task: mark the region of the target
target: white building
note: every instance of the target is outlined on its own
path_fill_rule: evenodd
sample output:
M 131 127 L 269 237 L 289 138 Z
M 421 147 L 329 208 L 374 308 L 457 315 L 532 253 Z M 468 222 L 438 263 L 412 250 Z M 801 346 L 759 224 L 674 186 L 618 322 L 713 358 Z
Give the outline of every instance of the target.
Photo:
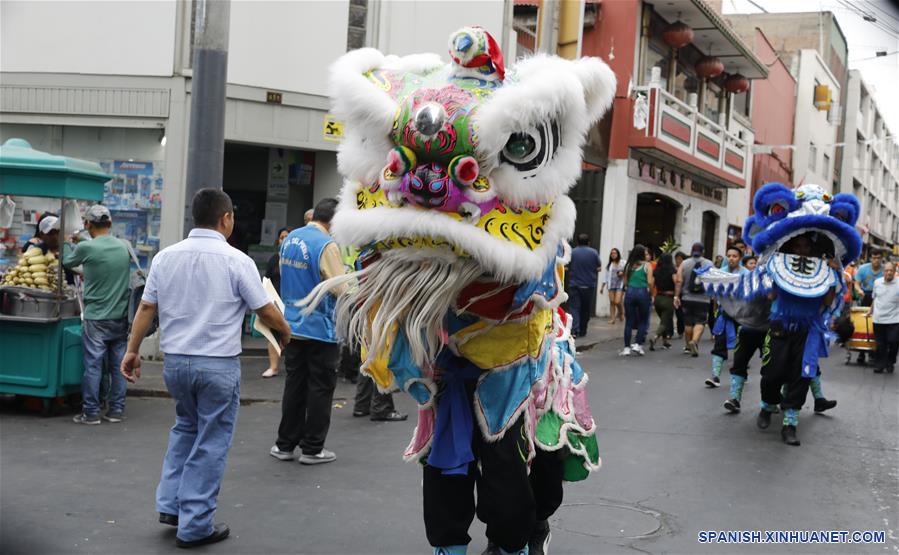
M 855 194 L 862 205 L 859 227 L 862 232 L 866 247 L 874 246 L 891 248 L 895 253 L 899 238 L 899 146 L 895 137 L 886 126 L 868 86 L 857 69 L 849 72 L 847 89 L 845 95 L 844 153 L 839 174 L 840 191 Z
M 37 2 L 10 0 L 0 3 L 0 119 L 0 139 L 25 138 L 35 149 L 102 162 L 116 178 L 107 193 L 106 204 L 115 210 L 116 233 L 130 238 L 145 260 L 160 249 L 183 238 L 184 185 L 191 99 L 192 23 L 197 1 L 111 2 Z M 407 3 L 372 0 L 332 0 L 328 1 L 236 1 L 231 3 L 223 186 L 235 201 L 238 225 L 235 241 L 244 248 L 268 241 L 261 229 L 301 225 L 304 211 L 322 197 L 337 195 L 341 182 L 336 165 L 337 136 L 327 108 L 327 67 L 348 49 L 369 44 L 391 53 L 436 52 L 445 55 L 450 32 L 471 22 L 471 14 L 505 46 L 514 45 L 505 24 L 511 3 L 483 1 L 471 3 L 464 11 L 451 1 Z M 256 258 L 267 258 L 266 245 Z
M 832 106 L 837 106 L 840 101 L 840 85 L 816 50 L 804 48 L 794 60 L 798 62 L 798 68 L 792 71 L 797 81 L 796 105 L 794 127 L 793 180 L 794 186 L 811 183 L 820 185 L 831 192 L 835 190 L 834 154 L 837 141 L 838 117 L 839 110 L 820 110 L 815 103 L 816 87 L 825 86 L 830 90 Z

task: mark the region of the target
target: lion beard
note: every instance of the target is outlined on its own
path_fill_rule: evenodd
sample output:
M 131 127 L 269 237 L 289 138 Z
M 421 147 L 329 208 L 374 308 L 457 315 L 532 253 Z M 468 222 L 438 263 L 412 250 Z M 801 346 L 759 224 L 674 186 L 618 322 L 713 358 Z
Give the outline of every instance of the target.
M 337 297 L 335 316 L 338 339 L 353 348 L 362 347 L 365 353 L 361 366 L 364 371 L 382 353 L 386 352 L 387 343 L 393 336 L 392 330 L 401 330 L 406 337 L 413 362 L 421 369 L 429 370 L 445 343 L 445 318 L 448 309 L 454 308 L 460 292 L 483 275 L 483 269 L 473 260 L 438 251 L 427 250 L 427 257 L 418 249 L 399 249 L 382 253 L 380 258 L 362 270 L 329 279 L 320 283 L 296 306 L 304 306 L 304 314 L 308 314 L 336 288 L 347 286 L 345 292 Z

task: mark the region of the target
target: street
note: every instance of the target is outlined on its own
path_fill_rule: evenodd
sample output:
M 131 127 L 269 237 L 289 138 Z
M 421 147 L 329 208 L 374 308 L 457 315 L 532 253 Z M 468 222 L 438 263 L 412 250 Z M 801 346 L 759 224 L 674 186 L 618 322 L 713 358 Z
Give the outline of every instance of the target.
M 800 448 L 783 445 L 777 420 L 764 432 L 754 427 L 759 397 L 758 359 L 752 362 L 741 415 L 727 415 L 722 407 L 728 390 L 704 388 L 710 342 L 702 342 L 703 357 L 693 359 L 674 349 L 632 359 L 615 357 L 620 341 L 608 339 L 581 354 L 581 364 L 589 371 L 592 409 L 597 422 L 603 468 L 585 482 L 567 485 L 564 504 L 552 519 L 551 553 L 866 552 L 899 552 L 897 525 L 899 506 L 899 438 L 896 434 L 899 378 L 844 364 L 844 351 L 836 347 L 824 365 L 824 392 L 840 405 L 825 415 L 812 415 L 808 401 L 799 421 Z M 256 398 L 242 407 L 219 501 L 217 520 L 231 525 L 231 539 L 203 550 L 218 553 L 430 553 L 421 518 L 420 470 L 400 458 L 415 422 L 379 423 L 351 417 L 352 403 L 336 399 L 327 447 L 338 453 L 336 463 L 312 467 L 276 460 L 268 455 L 279 418 L 282 377 L 264 381 L 258 376 L 265 363 L 262 358 L 244 358 L 244 399 Z M 171 553 L 175 530 L 156 523 L 154 492 L 173 416 L 173 403 L 167 398 L 129 397 L 125 424 L 76 427 L 69 413 L 48 419 L 4 406 L 0 458 L 3 480 L 0 552 L 7 553 Z M 703 545 L 696 542 L 701 530 L 885 530 L 886 545 Z M 480 553 L 486 545 L 482 525 L 475 521 L 469 553 Z M 397 394 L 398 408 L 407 412 L 413 409 L 408 397 Z M 353 386 L 341 381 L 336 396 L 352 396 Z M 158 366 L 146 365 L 148 384 Z

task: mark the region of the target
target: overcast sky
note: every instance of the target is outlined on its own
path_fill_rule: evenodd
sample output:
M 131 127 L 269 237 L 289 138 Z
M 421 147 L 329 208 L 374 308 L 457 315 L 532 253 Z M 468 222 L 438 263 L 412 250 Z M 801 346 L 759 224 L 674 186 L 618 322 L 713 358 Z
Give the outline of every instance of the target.
M 771 13 L 784 12 L 805 12 L 830 11 L 834 13 L 848 43 L 849 68 L 860 70 L 864 80 L 873 91 L 879 110 L 893 135 L 899 134 L 899 54 L 899 10 L 895 7 L 897 3 L 881 0 L 723 0 L 723 13 L 761 13 L 761 8 Z M 847 4 L 876 17 L 877 22 L 867 22 Z M 875 58 L 877 51 L 885 51 L 890 55 Z

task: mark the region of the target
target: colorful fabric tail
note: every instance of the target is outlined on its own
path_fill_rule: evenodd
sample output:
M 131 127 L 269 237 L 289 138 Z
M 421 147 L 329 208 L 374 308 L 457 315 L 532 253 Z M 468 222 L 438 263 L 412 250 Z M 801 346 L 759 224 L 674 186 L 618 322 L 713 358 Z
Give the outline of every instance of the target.
M 828 347 L 826 339 L 826 335 L 827 329 L 822 321 L 819 319 L 812 322 L 809 326 L 808 333 L 803 353 L 802 364 L 802 377 L 812 377 L 817 375 L 818 371 L 819 358 L 828 356 Z
M 810 380 L 810 388 L 812 392 L 815 399 L 823 399 L 824 397 L 821 382 L 821 378 L 820 373 Z
M 712 329 L 713 335 L 717 335 L 726 334 L 727 342 L 727 349 L 731 350 L 736 347 L 737 339 L 737 331 L 735 323 L 731 318 L 727 317 L 723 311 L 719 309 L 717 317 Z
M 452 355 L 448 349 L 444 349 L 438 357 L 437 366 L 443 370 L 443 380 L 445 387 L 440 402 L 437 406 L 437 416 L 431 452 L 428 458 L 428 465 L 442 469 L 443 475 L 467 475 L 469 463 L 475 460 L 471 447 L 474 430 L 474 423 L 471 404 L 466 394 L 465 379 L 477 379 L 482 371 L 466 360 Z
M 798 426 L 798 421 L 799 411 L 795 409 L 784 409 L 783 426 Z
M 712 355 L 712 373 L 714 377 L 720 377 L 722 370 L 723 364 L 725 360 L 723 357 L 716 355 Z
M 741 400 L 744 384 L 746 379 L 744 377 L 735 375 L 731 375 L 730 392 L 730 396 L 732 399 Z

